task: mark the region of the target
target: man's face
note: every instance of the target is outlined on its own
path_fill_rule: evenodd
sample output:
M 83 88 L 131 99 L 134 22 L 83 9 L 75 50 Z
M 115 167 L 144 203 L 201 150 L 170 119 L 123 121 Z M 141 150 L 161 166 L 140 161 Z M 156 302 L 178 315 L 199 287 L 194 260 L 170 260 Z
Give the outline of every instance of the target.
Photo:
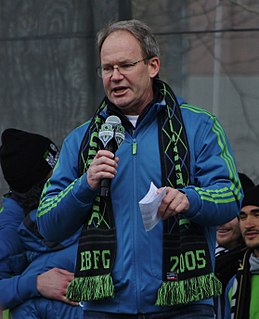
M 239 217 L 240 230 L 247 246 L 248 247 L 254 249 L 254 252 L 257 257 L 259 257 L 259 208 L 258 206 L 254 206 L 250 205 L 252 206 L 246 206 L 242 208 Z
M 229 222 L 224 224 L 217 227 L 217 234 L 216 232 L 217 238 L 217 243 L 222 246 L 228 249 L 231 249 L 235 247 L 240 243 L 241 233 L 240 231 L 238 218 L 237 217 L 235 218 Z
M 115 67 L 111 74 L 107 75 L 103 73 L 102 78 L 105 92 L 109 100 L 119 108 L 125 115 L 136 115 L 140 114 L 147 104 L 153 100 L 152 80 L 158 73 L 160 64 L 159 59 L 156 57 L 142 61 L 141 60 L 148 57 L 143 56 L 140 45 L 136 38 L 126 31 L 115 31 L 106 38 L 102 46 L 100 54 L 101 64 L 102 66 L 110 68 L 110 66 Z M 134 65 L 130 70 L 123 74 L 123 67 L 121 70 L 117 68 L 121 65 L 137 62 L 137 61 L 141 61 Z

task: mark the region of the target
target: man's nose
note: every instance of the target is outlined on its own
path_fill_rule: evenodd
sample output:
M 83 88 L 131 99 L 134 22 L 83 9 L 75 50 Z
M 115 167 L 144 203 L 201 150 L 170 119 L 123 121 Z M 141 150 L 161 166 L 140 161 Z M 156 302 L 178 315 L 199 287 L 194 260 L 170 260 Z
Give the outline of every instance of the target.
M 113 67 L 112 76 L 112 78 L 121 78 L 123 75 L 120 71 L 119 67 Z
M 252 228 L 256 225 L 255 224 L 254 216 L 248 216 L 246 220 L 245 227 L 248 228 Z

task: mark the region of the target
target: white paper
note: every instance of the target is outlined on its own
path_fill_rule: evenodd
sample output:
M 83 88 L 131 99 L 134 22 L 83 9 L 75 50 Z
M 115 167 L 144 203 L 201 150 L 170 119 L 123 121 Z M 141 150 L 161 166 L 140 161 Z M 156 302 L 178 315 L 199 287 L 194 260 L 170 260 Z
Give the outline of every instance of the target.
M 166 187 L 164 187 L 164 188 L 160 194 L 157 194 L 157 187 L 153 184 L 155 183 L 151 182 L 149 190 L 147 194 L 139 201 L 139 205 L 142 216 L 143 221 L 146 231 L 149 231 L 155 227 L 160 220 L 161 218 L 157 213 L 159 205 L 160 207 L 161 202 L 164 197 L 166 193 Z

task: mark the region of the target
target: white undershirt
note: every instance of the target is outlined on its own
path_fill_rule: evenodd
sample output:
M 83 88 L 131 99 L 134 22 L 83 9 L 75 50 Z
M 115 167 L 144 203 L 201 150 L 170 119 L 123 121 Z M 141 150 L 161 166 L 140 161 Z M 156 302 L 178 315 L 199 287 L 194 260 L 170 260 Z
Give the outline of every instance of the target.
M 126 115 L 126 116 L 130 122 L 131 122 L 134 127 L 136 127 L 136 123 L 139 115 Z

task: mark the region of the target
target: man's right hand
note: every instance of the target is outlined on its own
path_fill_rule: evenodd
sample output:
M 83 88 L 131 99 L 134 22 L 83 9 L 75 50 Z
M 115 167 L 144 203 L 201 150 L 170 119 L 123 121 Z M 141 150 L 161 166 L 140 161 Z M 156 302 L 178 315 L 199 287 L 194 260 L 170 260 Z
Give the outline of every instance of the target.
M 68 285 L 72 280 L 74 277 L 74 273 L 72 273 L 66 270 L 58 268 L 54 268 L 37 276 L 37 289 L 40 294 L 44 297 L 49 299 L 53 299 L 57 300 L 62 301 L 70 305 L 76 306 L 80 303 L 71 301 L 66 298 L 66 294 Z
M 87 171 L 87 181 L 89 185 L 90 185 L 92 189 L 96 189 L 101 186 L 100 185 L 100 181 L 107 178 L 110 179 L 114 178 L 117 172 L 117 168 L 119 159 L 118 157 L 114 157 L 113 153 L 107 150 L 99 150 L 90 165 Z

